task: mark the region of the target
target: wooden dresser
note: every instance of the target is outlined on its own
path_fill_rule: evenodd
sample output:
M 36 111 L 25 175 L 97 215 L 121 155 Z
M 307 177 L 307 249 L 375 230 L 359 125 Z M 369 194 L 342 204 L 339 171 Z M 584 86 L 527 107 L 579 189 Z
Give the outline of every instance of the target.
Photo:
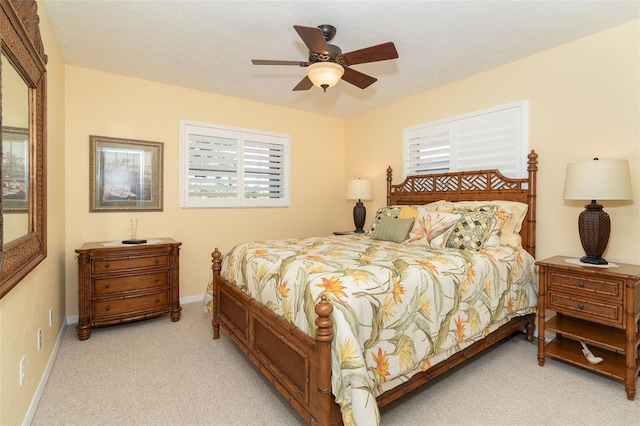
M 170 313 L 172 322 L 179 321 L 181 313 L 179 298 L 179 251 L 181 243 L 169 238 L 149 239 L 147 244 L 127 245 L 111 242 L 98 242 L 86 243 L 79 249 L 75 250 L 78 255 L 79 322 L 76 328 L 79 340 L 89 339 L 93 327 L 129 322 Z
M 636 381 L 640 367 L 638 348 L 640 341 L 640 265 L 619 264 L 615 267 L 605 268 L 570 264 L 561 256 L 556 256 L 536 263 L 539 267 L 538 344 L 538 364 L 543 367 L 546 355 L 624 382 L 628 400 L 633 400 L 636 392 Z M 583 354 L 580 342 L 584 342 L 596 357 L 603 358 L 602 362 L 595 364 L 589 363 Z M 545 330 L 556 332 L 556 338 L 547 344 L 545 338 Z M 545 322 L 545 310 L 555 311 L 556 315 Z

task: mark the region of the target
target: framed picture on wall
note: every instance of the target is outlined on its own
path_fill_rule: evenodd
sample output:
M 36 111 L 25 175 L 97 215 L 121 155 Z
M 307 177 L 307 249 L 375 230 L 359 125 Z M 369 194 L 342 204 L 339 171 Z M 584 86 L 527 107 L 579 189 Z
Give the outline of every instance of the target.
M 2 188 L 2 209 L 4 213 L 19 212 L 28 212 L 29 180 L 29 134 L 28 129 L 23 128 L 4 126 L 2 130 L 2 172 L 1 180 Z
M 146 141 L 97 136 L 90 136 L 90 212 L 121 211 L 163 211 L 163 143 Z

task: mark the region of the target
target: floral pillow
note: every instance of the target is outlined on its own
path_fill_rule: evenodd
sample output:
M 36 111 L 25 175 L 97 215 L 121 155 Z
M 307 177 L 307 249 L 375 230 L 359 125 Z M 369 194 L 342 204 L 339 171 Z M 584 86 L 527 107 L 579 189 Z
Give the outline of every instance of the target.
M 454 227 L 462 215 L 451 213 L 427 210 L 426 208 L 418 207 L 418 213 L 408 238 L 407 243 L 413 245 L 420 245 L 435 249 L 443 249 Z

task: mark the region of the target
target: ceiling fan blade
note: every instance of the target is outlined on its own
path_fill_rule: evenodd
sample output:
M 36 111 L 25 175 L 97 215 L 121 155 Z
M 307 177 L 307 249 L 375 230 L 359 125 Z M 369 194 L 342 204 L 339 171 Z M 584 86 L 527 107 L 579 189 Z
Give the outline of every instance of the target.
M 302 67 L 306 67 L 310 64 L 308 62 L 296 61 L 273 60 L 267 60 L 253 59 L 251 60 L 254 65 L 294 65 Z
M 306 76 L 293 88 L 293 91 L 297 91 L 308 90 L 312 88 L 313 84 L 310 79 Z
M 362 89 L 366 88 L 377 81 L 377 79 L 365 74 L 350 68 L 345 68 L 345 71 L 341 79 L 356 86 Z
M 393 42 L 388 42 L 382 44 L 354 51 L 340 55 L 336 61 L 340 63 L 344 59 L 344 65 L 350 65 L 366 63 L 386 60 L 398 58 L 398 54 Z
M 296 25 L 294 25 L 294 29 L 298 32 L 299 35 L 310 51 L 316 53 L 325 54 L 329 54 L 328 48 L 321 29 L 317 27 L 307 27 Z

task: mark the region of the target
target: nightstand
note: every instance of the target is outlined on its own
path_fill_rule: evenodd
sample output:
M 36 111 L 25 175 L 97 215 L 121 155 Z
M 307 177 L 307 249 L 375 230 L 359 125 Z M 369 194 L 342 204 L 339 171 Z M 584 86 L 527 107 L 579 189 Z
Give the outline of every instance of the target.
M 620 264 L 616 267 L 605 268 L 577 265 L 566 262 L 566 256 L 556 256 L 535 263 L 539 268 L 538 333 L 538 361 L 540 366 L 544 366 L 545 356 L 558 359 L 615 379 L 624 383 L 628 400 L 633 400 L 636 392 L 636 380 L 639 370 L 638 346 L 640 342 L 640 332 L 638 325 L 640 318 L 640 265 Z M 602 363 L 592 364 L 583 357 L 581 341 L 588 345 L 595 356 L 603 358 Z M 545 343 L 545 330 L 555 331 L 557 337 L 550 342 Z M 545 322 L 545 310 L 555 311 L 557 315 Z
M 76 251 L 78 258 L 79 321 L 76 327 L 79 340 L 89 339 L 93 327 L 125 323 L 170 313 L 172 322 L 180 321 L 181 309 L 179 298 L 179 251 L 181 243 L 169 238 L 149 239 L 147 244 L 127 245 L 117 242 L 100 242 L 86 243 Z

